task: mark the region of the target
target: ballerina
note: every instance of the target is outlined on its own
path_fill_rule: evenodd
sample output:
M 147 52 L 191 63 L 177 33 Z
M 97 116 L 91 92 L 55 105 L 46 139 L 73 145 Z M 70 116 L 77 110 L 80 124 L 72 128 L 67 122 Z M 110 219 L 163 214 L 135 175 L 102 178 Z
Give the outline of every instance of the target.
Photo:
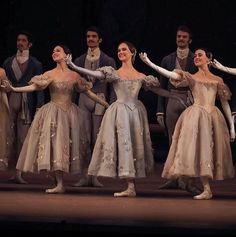
M 149 66 L 170 80 L 174 86 L 179 87 L 189 85 L 194 98 L 194 104 L 187 108 L 181 115 L 177 122 L 174 133 L 172 142 L 164 168 L 162 175 L 163 178 L 171 179 L 175 179 L 179 177 L 191 177 L 195 178 L 199 177 L 203 186 L 203 192 L 199 195 L 194 196 L 194 199 L 212 199 L 212 193 L 209 182 L 210 179 L 221 180 L 234 177 L 234 170 L 230 144 L 230 140 L 234 142 L 235 136 L 235 130 L 228 101 L 230 98 L 231 94 L 228 88 L 220 77 L 216 76 L 210 72 L 208 66 L 211 60 L 211 54 L 204 49 L 199 49 L 195 51 L 194 62 L 198 69 L 194 75 L 180 70 L 170 71 L 156 65 L 149 60 L 146 53 L 141 53 L 140 58 Z M 218 95 L 230 127 L 230 135 L 224 116 L 215 105 L 216 94 Z
M 42 90 L 48 87 L 50 91 L 51 101 L 40 108 L 37 112 L 31 126 L 24 143 L 16 166 L 17 170 L 25 172 L 37 172 L 45 170 L 51 173 L 55 178 L 56 187 L 46 190 L 46 193 L 61 193 L 65 192 L 63 177 L 63 172 L 77 173 L 81 173 L 85 162 L 89 153 L 88 139 L 86 133 L 84 122 L 83 110 L 79 109 L 78 106 L 72 103 L 72 96 L 74 88 L 79 92 L 83 92 L 92 99 L 108 108 L 108 103 L 104 101 L 91 91 L 91 84 L 81 79 L 79 74 L 69 69 L 64 60 L 65 56 L 70 54 L 70 50 L 64 45 L 57 45 L 54 49 L 52 55 L 53 61 L 57 64 L 55 68 L 46 72 L 42 75 L 33 77 L 30 82 L 30 86 L 20 87 L 13 87 L 6 80 L 4 85 L 14 92 L 31 92 L 37 90 Z
M 155 93 L 166 97 L 171 96 L 169 92 L 160 88 L 159 81 L 152 76 L 147 76 L 135 69 L 133 65 L 136 53 L 136 49 L 132 43 L 126 41 L 119 43 L 117 56 L 123 65 L 117 70 L 111 67 L 103 67 L 95 71 L 89 70 L 75 65 L 70 58 L 67 58 L 67 64 L 74 70 L 82 74 L 88 75 L 103 81 L 112 82 L 117 98 L 117 100 L 109 106 L 104 115 L 94 149 L 88 172 L 89 175 L 110 177 L 118 177 L 127 181 L 127 188 L 125 191 L 113 193 L 115 197 L 132 197 L 136 196 L 135 179 L 146 177 L 152 171 L 154 163 L 153 155 L 146 109 L 138 98 L 139 92 L 142 86 L 147 89 Z M 173 98 L 180 100 L 183 103 L 179 98 L 173 95 Z

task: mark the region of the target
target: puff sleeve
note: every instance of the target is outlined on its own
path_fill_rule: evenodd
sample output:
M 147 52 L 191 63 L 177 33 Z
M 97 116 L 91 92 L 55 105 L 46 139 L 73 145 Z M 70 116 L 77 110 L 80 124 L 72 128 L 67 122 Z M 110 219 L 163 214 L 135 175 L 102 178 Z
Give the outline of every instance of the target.
M 42 75 L 38 75 L 36 76 L 35 76 L 30 80 L 28 84 L 35 84 L 37 88 L 37 90 L 44 90 L 52 81 L 49 77 Z
M 109 66 L 103 66 L 105 67 L 98 68 L 97 71 L 99 71 L 103 73 L 104 74 L 104 78 L 99 80 L 107 82 L 112 82 L 118 80 L 119 80 L 119 76 L 117 75 L 116 71 L 113 67 Z
M 143 81 L 143 86 L 145 90 L 149 90 L 156 87 L 160 87 L 160 83 L 158 79 L 155 77 L 151 75 L 147 76 L 146 76 Z
M 231 98 L 232 93 L 231 92 L 227 85 L 222 82 L 221 82 L 219 83 L 218 84 L 217 93 L 220 99 L 226 100 L 230 100 Z
M 179 80 L 170 78 L 170 80 L 169 80 L 172 85 L 177 88 L 180 87 L 185 87 L 190 86 L 192 81 L 192 77 L 190 73 L 180 70 L 173 70 L 181 76 Z

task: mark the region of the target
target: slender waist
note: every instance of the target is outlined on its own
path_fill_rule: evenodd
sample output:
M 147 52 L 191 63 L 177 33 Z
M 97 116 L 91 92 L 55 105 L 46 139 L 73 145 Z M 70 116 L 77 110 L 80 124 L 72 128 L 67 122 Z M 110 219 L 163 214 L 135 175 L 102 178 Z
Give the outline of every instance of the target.
M 135 103 L 133 104 L 138 103 L 139 103 L 139 100 L 137 98 L 129 99 L 131 98 L 127 99 L 117 99 L 116 101 L 120 103 Z
M 209 113 L 210 113 L 218 109 L 217 106 L 209 104 L 203 104 L 196 102 L 192 105 L 195 106 L 199 107 L 203 109 Z

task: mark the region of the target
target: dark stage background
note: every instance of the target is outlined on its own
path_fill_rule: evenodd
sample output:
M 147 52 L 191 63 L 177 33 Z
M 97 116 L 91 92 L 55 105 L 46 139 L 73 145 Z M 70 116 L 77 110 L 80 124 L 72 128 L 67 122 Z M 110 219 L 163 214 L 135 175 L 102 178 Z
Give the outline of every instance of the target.
M 190 49 L 194 50 L 198 47 L 203 47 L 208 48 L 219 61 L 229 66 L 236 67 L 236 8 L 232 1 L 218 0 L 190 0 L 192 1 L 180 0 L 176 1 L 170 0 L 122 0 L 70 0 L 64 1 L 48 0 L 44 1 L 14 0 L 3 0 L 0 4 L 1 13 L 0 18 L 1 33 L 0 42 L 0 65 L 9 56 L 16 52 L 16 31 L 23 29 L 30 31 L 33 35 L 35 41 L 32 50 L 32 54 L 38 58 L 43 64 L 44 70 L 48 70 L 54 66 L 51 57 L 51 53 L 53 46 L 58 43 L 65 43 L 71 48 L 74 58 L 85 52 L 86 48 L 85 35 L 86 28 L 90 25 L 95 25 L 100 27 L 103 37 L 102 50 L 117 60 L 116 53 L 117 44 L 121 40 L 129 40 L 135 44 L 139 52 L 146 51 L 151 59 L 156 63 L 160 63 L 162 57 L 176 49 L 175 38 L 176 29 L 178 25 L 185 24 L 191 28 L 193 33 L 193 42 Z M 150 123 L 156 123 L 156 111 L 157 97 L 153 93 L 141 91 L 140 98 L 144 103 L 147 109 Z M 222 76 L 231 89 L 233 93 L 232 105 L 232 110 L 236 111 L 236 107 L 233 103 L 236 99 L 236 87 L 235 89 L 236 76 L 232 76 L 215 72 Z M 150 69 L 137 58 L 134 66 L 139 70 L 147 74 L 153 74 L 158 76 L 154 71 Z

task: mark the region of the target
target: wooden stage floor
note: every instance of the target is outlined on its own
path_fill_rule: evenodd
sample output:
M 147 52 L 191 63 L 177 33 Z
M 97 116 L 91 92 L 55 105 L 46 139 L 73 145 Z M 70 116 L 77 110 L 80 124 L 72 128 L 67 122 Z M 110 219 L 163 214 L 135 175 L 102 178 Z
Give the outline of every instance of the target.
M 159 190 L 158 186 L 164 182 L 160 177 L 163 164 L 157 164 L 156 170 L 155 174 L 146 179 L 141 179 L 137 181 L 137 197 L 133 198 L 114 198 L 113 193 L 124 189 L 125 185 L 124 181 L 105 178 L 99 178 L 105 186 L 102 188 L 92 188 L 84 187 L 78 188 L 69 186 L 76 181 L 76 176 L 65 176 L 67 191 L 65 194 L 47 194 L 43 191 L 52 185 L 52 181 L 45 176 L 39 175 L 26 174 L 25 178 L 30 184 L 23 185 L 11 183 L 8 180 L 12 173 L 10 172 L 0 172 L 0 230 L 10 233 L 15 233 L 24 232 L 25 234 L 33 232 L 37 234 L 50 233 L 74 233 L 107 235 L 126 234 L 137 236 L 182 236 L 236 236 L 236 179 L 213 182 L 211 184 L 214 196 L 212 200 L 193 200 L 191 194 L 181 190 Z

